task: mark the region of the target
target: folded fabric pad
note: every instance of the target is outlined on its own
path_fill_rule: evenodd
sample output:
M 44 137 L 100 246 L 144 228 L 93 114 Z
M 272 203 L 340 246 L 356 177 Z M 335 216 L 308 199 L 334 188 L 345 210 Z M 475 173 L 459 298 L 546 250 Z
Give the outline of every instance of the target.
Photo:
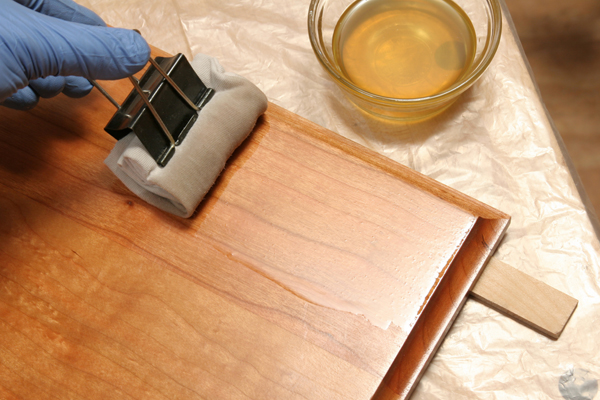
M 215 93 L 213 97 L 198 114 L 198 118 L 183 141 L 177 148 L 175 154 L 165 167 L 159 167 L 133 132 L 119 140 L 104 162 L 128 188 L 145 201 L 167 212 L 186 218 L 192 215 L 223 169 L 230 156 L 251 132 L 259 116 L 265 112 L 267 107 L 267 98 L 256 86 L 246 79 L 236 74 L 225 72 L 224 68 L 214 58 L 200 54 L 194 58 L 191 64 L 198 76 L 207 87 L 214 89 Z

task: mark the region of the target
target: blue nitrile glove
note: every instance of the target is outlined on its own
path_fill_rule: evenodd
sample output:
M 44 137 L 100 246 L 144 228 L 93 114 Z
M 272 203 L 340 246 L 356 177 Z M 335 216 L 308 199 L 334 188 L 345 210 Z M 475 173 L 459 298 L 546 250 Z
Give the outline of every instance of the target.
M 84 7 L 78 5 L 71 0 L 0 0 L 0 105 L 22 110 L 34 108 L 40 97 L 51 97 L 61 92 L 72 97 L 83 97 L 93 88 L 87 79 L 120 79 L 133 74 L 143 68 L 150 56 L 149 46 L 139 34 L 133 31 L 115 28 L 108 28 L 99 16 Z

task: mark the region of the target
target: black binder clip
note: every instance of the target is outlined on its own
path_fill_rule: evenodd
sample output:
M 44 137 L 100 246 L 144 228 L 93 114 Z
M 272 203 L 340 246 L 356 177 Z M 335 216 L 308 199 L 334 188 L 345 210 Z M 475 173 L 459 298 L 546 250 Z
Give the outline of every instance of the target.
M 129 77 L 134 87 L 121 106 L 95 81 L 89 81 L 117 107 L 117 111 L 104 129 L 118 141 L 133 131 L 160 167 L 165 167 L 175 153 L 177 146 L 181 144 L 189 130 L 198 118 L 198 113 L 214 95 L 214 90 L 205 86 L 182 53 L 172 57 L 157 57 L 149 60 L 150 65 L 140 80 L 132 76 Z

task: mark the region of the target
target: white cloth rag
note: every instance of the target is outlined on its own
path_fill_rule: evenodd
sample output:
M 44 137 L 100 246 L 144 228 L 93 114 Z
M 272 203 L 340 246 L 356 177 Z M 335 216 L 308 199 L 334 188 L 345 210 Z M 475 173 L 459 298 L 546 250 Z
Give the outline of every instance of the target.
M 236 74 L 226 72 L 216 59 L 199 53 L 190 64 L 205 85 L 215 90 L 214 96 L 198 114 L 198 118 L 181 144 L 177 147 L 174 155 L 165 167 L 159 167 L 133 132 L 118 141 L 105 161 L 110 170 L 133 192 L 147 202 L 167 212 L 186 218 L 192 215 L 223 169 L 230 156 L 251 132 L 258 118 L 267 110 L 267 98 L 256 86 L 246 79 Z

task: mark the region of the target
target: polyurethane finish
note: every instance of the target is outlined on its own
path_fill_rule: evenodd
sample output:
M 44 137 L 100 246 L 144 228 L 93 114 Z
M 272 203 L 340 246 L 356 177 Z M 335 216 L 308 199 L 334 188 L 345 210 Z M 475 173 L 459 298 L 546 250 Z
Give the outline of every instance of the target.
M 102 130 L 113 109 L 97 92 L 80 101 L 60 97 L 43 103 L 24 118 L 21 113 L 1 109 L 0 161 L 0 397 L 40 398 L 49 393 L 58 398 L 231 399 L 370 399 L 377 392 L 408 394 L 436 349 L 477 276 L 509 222 L 507 216 L 271 104 L 248 140 L 243 144 L 193 218 L 186 220 L 165 214 L 134 197 L 102 163 L 114 143 Z M 411 295 L 405 313 L 389 317 L 399 306 L 403 292 Z M 106 83 L 111 93 L 127 94 L 128 84 Z M 377 297 L 386 295 L 396 302 L 387 304 Z

